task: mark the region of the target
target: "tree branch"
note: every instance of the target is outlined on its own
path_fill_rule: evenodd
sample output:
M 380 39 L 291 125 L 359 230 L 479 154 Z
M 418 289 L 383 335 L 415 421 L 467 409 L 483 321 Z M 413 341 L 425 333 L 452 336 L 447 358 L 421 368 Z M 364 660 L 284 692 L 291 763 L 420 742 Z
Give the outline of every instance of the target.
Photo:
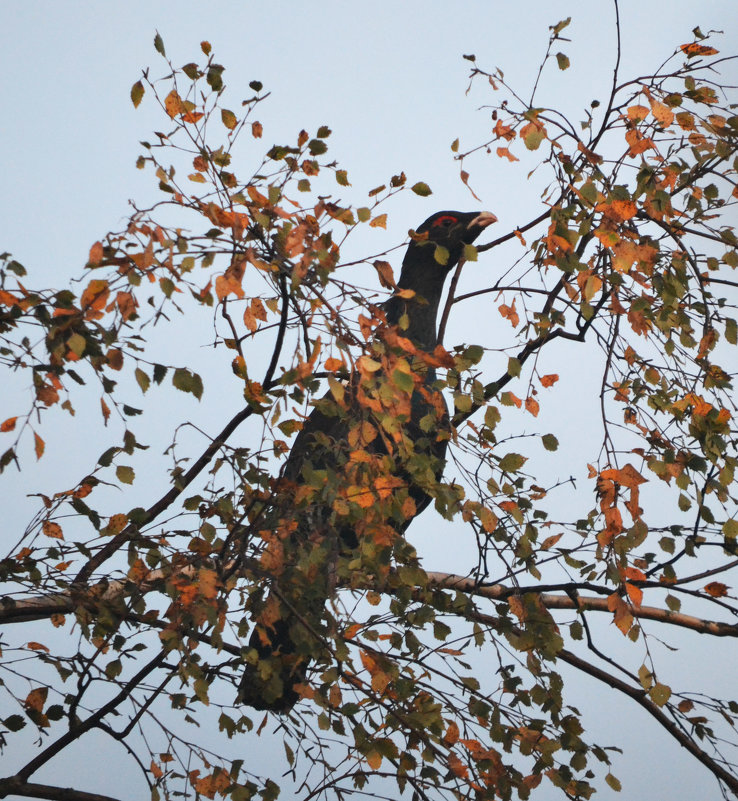
M 56 786 L 25 782 L 13 777 L 6 779 L 0 779 L 0 798 L 4 798 L 11 794 L 19 796 L 46 799 L 53 801 L 121 801 L 111 796 L 77 790 L 72 788 L 65 788 Z

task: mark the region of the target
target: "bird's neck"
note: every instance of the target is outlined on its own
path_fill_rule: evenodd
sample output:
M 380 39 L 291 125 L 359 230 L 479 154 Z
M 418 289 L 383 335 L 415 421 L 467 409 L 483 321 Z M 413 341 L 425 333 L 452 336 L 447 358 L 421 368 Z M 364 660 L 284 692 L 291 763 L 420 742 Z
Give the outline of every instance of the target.
M 387 300 L 384 307 L 388 324 L 401 326 L 403 322 L 407 323 L 407 328 L 400 328 L 400 333 L 409 339 L 418 347 L 426 351 L 432 351 L 437 343 L 437 332 L 436 319 L 443 290 L 444 272 L 434 260 L 432 247 L 410 251 L 404 260 L 401 275 L 397 285 L 399 289 L 409 289 L 415 293 L 412 298 L 405 299 L 395 295 Z

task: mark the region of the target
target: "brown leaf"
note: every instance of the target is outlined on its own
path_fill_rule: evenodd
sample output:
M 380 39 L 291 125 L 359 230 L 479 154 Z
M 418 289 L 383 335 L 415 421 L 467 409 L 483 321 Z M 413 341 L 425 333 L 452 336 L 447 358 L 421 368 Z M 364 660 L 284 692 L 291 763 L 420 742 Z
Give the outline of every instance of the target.
M 97 241 L 91 246 L 88 259 L 88 263 L 93 266 L 98 265 L 102 261 L 103 253 L 103 247 L 101 242 Z
M 48 687 L 40 687 L 31 691 L 24 701 L 24 705 L 26 709 L 38 712 L 42 712 L 48 693 Z
M 43 439 L 39 435 L 34 432 L 34 447 L 37 460 L 41 458 L 44 452 L 45 448 L 45 443 Z
M 707 584 L 704 589 L 710 596 L 718 598 L 727 596 L 729 587 L 720 582 L 713 581 Z
M 45 520 L 42 525 L 42 530 L 45 535 L 51 538 L 58 539 L 63 539 L 62 529 L 58 523 L 47 520 Z

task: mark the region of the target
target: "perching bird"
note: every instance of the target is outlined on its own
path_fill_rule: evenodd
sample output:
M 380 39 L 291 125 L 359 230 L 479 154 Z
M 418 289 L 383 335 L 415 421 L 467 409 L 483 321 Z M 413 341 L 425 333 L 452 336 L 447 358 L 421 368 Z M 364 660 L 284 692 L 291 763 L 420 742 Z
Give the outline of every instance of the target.
M 341 390 L 319 401 L 296 438 L 282 473 L 289 501 L 265 516 L 278 531 L 271 541 L 279 554 L 268 594 L 260 596 L 249 645 L 258 655 L 258 661 L 247 662 L 236 700 L 257 709 L 284 713 L 290 711 L 300 697 L 294 686 L 304 682 L 308 666 L 321 651 L 324 609 L 336 583 L 335 568 L 338 555 L 361 559 L 362 568 L 375 575 L 389 569 L 393 541 L 432 500 L 426 489 L 441 478 L 448 438 L 446 406 L 440 393 L 431 389 L 435 376 L 432 359 L 422 359 L 437 346 L 437 314 L 446 276 L 462 258 L 465 245 L 470 244 L 497 218 L 489 212 L 442 211 L 431 216 L 418 228 L 405 254 L 396 293 L 383 305 L 386 324 L 376 336 L 383 336 L 380 353 L 395 352 L 405 343 L 413 353 L 405 356 L 405 364 L 413 362 L 412 375 L 394 395 L 378 383 L 367 389 L 376 374 L 358 376 L 355 370 L 341 399 Z M 386 488 L 376 495 L 377 485 Z M 385 373 L 386 363 L 376 375 Z

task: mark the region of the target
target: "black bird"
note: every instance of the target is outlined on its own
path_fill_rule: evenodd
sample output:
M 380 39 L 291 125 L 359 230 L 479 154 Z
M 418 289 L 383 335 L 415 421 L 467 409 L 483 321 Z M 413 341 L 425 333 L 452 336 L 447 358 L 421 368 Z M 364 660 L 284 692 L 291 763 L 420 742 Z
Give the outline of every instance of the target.
M 384 350 L 405 340 L 414 352 L 413 372 L 421 375 L 404 395 L 405 410 L 377 409 L 378 401 L 354 372 L 347 386 L 342 413 L 333 394 L 319 401 L 296 438 L 282 473 L 288 501 L 264 516 L 279 532 L 272 540 L 280 554 L 268 594 L 259 596 L 256 605 L 256 622 L 248 644 L 258 653 L 258 661 L 246 665 L 236 701 L 260 710 L 288 713 L 300 697 L 294 686 L 304 681 L 309 663 L 321 653 L 324 607 L 336 583 L 335 567 L 338 556 L 361 557 L 362 569 L 375 575 L 389 569 L 392 548 L 381 533 L 389 528 L 397 536 L 432 500 L 426 489 L 441 478 L 447 444 L 447 411 L 441 394 L 430 389 L 435 377 L 432 360 L 421 358 L 437 347 L 437 313 L 446 277 L 463 256 L 464 245 L 470 244 L 497 218 L 489 212 L 440 211 L 427 219 L 416 231 L 404 257 L 396 292 L 385 304 Z M 358 465 L 382 476 L 390 503 L 353 506 L 360 514 L 335 514 L 356 487 L 356 466 L 348 456 L 358 448 L 374 466 Z M 368 525 L 376 535 L 361 537 Z

